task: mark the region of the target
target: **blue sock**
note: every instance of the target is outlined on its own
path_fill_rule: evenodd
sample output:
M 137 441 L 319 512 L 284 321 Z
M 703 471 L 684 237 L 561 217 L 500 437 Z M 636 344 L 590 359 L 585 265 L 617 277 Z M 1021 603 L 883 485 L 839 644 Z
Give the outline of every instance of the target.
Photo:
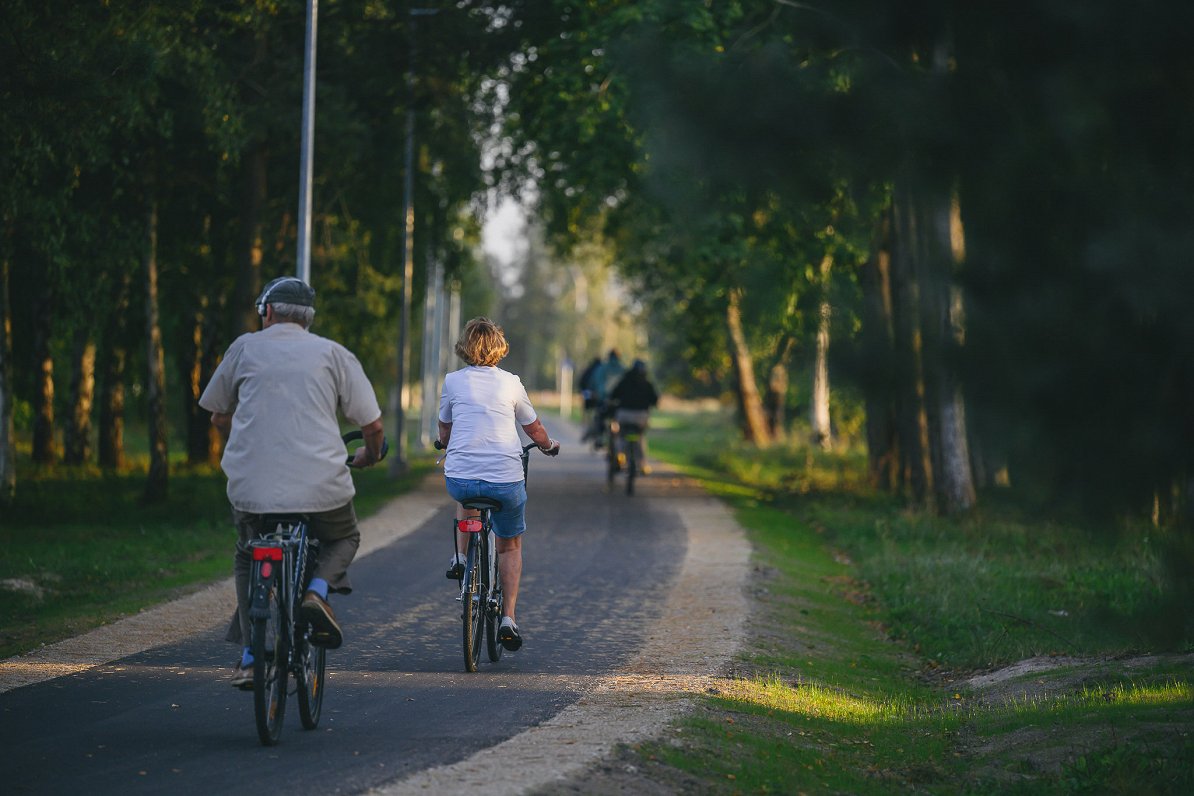
M 313 578 L 310 582 L 307 590 L 314 592 L 319 595 L 319 596 L 326 601 L 329 587 L 327 581 L 321 578 Z
M 244 647 L 242 652 L 241 667 L 246 668 L 253 664 L 254 660 L 250 647 Z

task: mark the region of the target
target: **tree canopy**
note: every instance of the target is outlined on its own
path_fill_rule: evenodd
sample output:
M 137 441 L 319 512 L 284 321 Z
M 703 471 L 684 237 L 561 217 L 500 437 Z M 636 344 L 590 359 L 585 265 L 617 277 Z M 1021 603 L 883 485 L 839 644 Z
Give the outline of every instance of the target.
M 611 266 L 650 320 L 654 364 L 675 390 L 733 395 L 746 437 L 764 445 L 783 428 L 783 406 L 806 408 L 811 390 L 786 378 L 827 355 L 836 395 L 855 389 L 863 396 L 873 480 L 922 507 L 964 512 L 986 489 L 1009 485 L 1044 510 L 1073 506 L 1105 520 L 1132 514 L 1183 527 L 1189 522 L 1194 330 L 1187 310 L 1194 110 L 1187 100 L 1194 62 L 1183 38 L 1194 12 L 1184 3 L 919 2 L 743 0 L 708 5 L 674 0 L 459 2 L 415 19 L 401 3 L 344 0 L 321 5 L 317 100 L 314 263 L 324 331 L 360 353 L 377 382 L 390 382 L 401 283 L 403 140 L 406 111 L 417 111 L 418 263 L 438 257 L 453 276 L 482 281 L 487 270 L 475 255 L 479 217 L 490 190 L 523 195 L 548 246 L 531 248 L 521 292 L 503 294 L 512 329 L 533 343 L 536 317 L 557 337 L 583 334 L 575 315 L 582 284 Z M 47 374 L 79 369 L 91 339 L 101 384 L 137 386 L 146 366 L 138 324 L 120 320 L 147 301 L 141 280 L 148 196 L 157 210 L 163 332 L 176 404 L 188 402 L 232 336 L 246 329 L 249 299 L 264 277 L 293 270 L 302 26 L 301 6 L 254 0 L 218 5 L 176 0 L 138 11 L 119 5 L 17 2 L 6 3 L 0 52 L 2 249 L 12 321 L 8 409 L 34 432 L 77 403 L 81 387 L 47 394 Z M 523 365 L 545 384 L 555 356 L 589 357 L 601 344 L 591 334 L 582 342 L 542 346 L 542 360 Z

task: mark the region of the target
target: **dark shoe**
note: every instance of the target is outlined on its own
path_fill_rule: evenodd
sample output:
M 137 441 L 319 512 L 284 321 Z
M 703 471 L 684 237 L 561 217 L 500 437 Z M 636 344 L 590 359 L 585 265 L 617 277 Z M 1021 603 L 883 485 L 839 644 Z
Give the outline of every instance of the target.
M 522 645 L 522 639 L 516 624 L 501 624 L 498 633 L 498 640 L 507 651 L 517 651 Z
M 232 686 L 241 690 L 253 690 L 253 665 L 251 664 L 247 667 L 242 667 L 239 661 L 237 661 L 231 681 Z
M 331 649 L 336 649 L 342 645 L 342 633 L 329 604 L 315 592 L 307 591 L 303 599 L 301 609 L 301 615 L 312 627 L 311 643 Z

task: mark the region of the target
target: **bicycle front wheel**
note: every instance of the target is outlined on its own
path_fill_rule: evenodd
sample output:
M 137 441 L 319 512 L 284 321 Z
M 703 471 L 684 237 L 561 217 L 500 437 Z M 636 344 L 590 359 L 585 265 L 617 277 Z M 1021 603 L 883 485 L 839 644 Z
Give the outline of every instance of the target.
M 311 730 L 317 727 L 320 717 L 325 685 L 326 648 L 311 644 L 305 636 L 299 642 L 296 652 L 299 665 L 296 673 L 299 713 L 302 724 L 306 729 Z
M 466 672 L 477 672 L 482 647 L 485 607 L 483 603 L 484 585 L 482 574 L 486 567 L 482 559 L 482 548 L 475 538 L 481 534 L 473 533 L 469 542 L 468 565 L 465 588 L 462 593 L 463 647 Z
M 251 648 L 254 659 L 254 670 L 253 683 L 256 726 L 261 743 L 267 746 L 275 745 L 280 738 L 286 704 L 289 648 L 288 631 L 283 626 L 285 620 L 276 589 L 270 589 L 268 614 L 266 618 L 253 618 L 251 632 Z

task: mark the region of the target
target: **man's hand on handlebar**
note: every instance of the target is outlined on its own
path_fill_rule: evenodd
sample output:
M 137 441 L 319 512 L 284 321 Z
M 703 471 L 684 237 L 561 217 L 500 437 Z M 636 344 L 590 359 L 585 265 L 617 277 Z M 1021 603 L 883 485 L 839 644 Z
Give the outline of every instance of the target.
M 341 436 L 346 444 L 353 441 L 365 440 L 366 444 L 357 449 L 347 456 L 346 464 L 352 468 L 359 468 L 371 466 L 384 459 L 388 452 L 388 442 L 380 429 L 380 420 L 375 424 L 369 424 L 367 436 L 365 429 L 352 431 Z M 376 453 L 371 450 L 371 444 L 378 449 Z
M 553 439 L 549 438 L 547 448 L 540 447 L 541 452 L 546 455 L 554 457 L 558 455 L 560 451 L 560 443 Z

